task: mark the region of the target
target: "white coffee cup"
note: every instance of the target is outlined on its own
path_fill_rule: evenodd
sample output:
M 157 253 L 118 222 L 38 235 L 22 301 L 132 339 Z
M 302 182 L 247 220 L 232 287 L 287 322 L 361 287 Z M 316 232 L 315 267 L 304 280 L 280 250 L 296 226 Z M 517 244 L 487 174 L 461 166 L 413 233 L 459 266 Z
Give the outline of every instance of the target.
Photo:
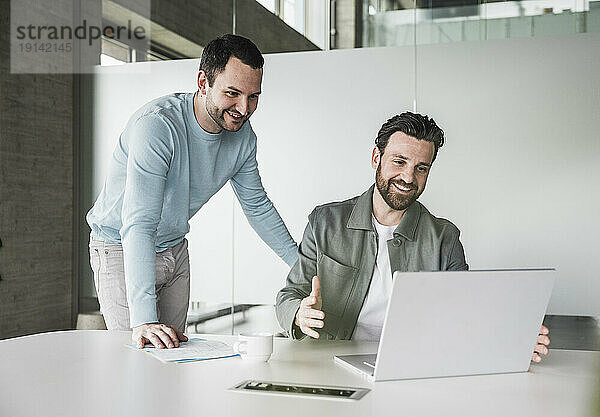
M 269 333 L 241 333 L 238 337 L 238 341 L 234 343 L 233 348 L 236 353 L 239 353 L 243 360 L 250 362 L 267 362 L 269 359 L 273 351 L 273 334 Z

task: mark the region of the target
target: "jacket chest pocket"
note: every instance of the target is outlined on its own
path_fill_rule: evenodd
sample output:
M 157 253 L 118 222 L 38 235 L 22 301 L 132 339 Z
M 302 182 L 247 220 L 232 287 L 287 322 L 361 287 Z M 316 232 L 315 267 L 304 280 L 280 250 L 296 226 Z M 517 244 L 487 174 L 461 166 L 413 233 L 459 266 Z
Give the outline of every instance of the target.
M 355 285 L 358 269 L 353 267 L 344 265 L 323 253 L 317 265 L 317 274 L 320 278 L 323 309 L 327 318 L 328 313 L 338 317 L 341 317 L 345 309 L 352 291 Z

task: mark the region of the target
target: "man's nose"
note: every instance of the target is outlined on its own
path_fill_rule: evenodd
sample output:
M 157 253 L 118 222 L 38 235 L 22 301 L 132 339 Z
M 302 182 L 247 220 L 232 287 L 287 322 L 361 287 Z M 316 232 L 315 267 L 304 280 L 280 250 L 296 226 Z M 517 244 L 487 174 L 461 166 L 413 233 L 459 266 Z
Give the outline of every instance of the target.
M 240 114 L 245 115 L 246 115 L 248 108 L 248 98 L 246 97 L 240 97 L 236 104 L 236 109 Z
M 403 180 L 404 182 L 408 184 L 412 184 L 414 181 L 414 174 L 413 170 L 408 167 L 404 167 L 400 172 L 399 178 Z

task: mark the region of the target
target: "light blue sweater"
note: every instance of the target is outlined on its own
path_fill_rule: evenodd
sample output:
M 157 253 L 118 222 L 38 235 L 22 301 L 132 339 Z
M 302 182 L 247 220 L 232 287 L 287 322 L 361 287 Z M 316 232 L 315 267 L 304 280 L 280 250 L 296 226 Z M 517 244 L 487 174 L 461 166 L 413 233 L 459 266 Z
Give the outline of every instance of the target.
M 94 239 L 112 243 L 122 243 L 124 252 L 124 266 L 131 327 L 158 321 L 155 290 L 155 254 L 181 242 L 189 230 L 189 220 L 227 181 L 231 181 L 233 189 L 250 224 L 259 235 L 288 265 L 292 266 L 297 258 L 297 246 L 262 186 L 256 159 L 256 135 L 247 121 L 238 132 L 223 131 L 217 134 L 208 133 L 202 129 L 195 118 L 193 110 L 193 93 L 178 93 L 156 99 L 140 108 L 130 119 L 120 137 L 110 162 L 108 176 L 99 197 L 87 215 L 87 220 L 92 230 L 91 235 Z

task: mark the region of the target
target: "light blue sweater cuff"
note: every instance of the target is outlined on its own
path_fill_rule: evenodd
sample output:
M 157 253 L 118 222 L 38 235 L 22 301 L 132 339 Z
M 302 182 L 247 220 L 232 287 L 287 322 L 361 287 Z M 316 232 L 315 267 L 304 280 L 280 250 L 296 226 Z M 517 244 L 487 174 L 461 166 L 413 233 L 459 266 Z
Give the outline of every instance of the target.
M 157 299 L 149 297 L 145 297 L 142 299 L 138 299 L 131 305 L 136 307 L 134 308 L 130 308 L 130 324 L 131 328 L 133 328 L 143 324 L 150 323 L 158 323 L 157 317 L 156 300 Z

